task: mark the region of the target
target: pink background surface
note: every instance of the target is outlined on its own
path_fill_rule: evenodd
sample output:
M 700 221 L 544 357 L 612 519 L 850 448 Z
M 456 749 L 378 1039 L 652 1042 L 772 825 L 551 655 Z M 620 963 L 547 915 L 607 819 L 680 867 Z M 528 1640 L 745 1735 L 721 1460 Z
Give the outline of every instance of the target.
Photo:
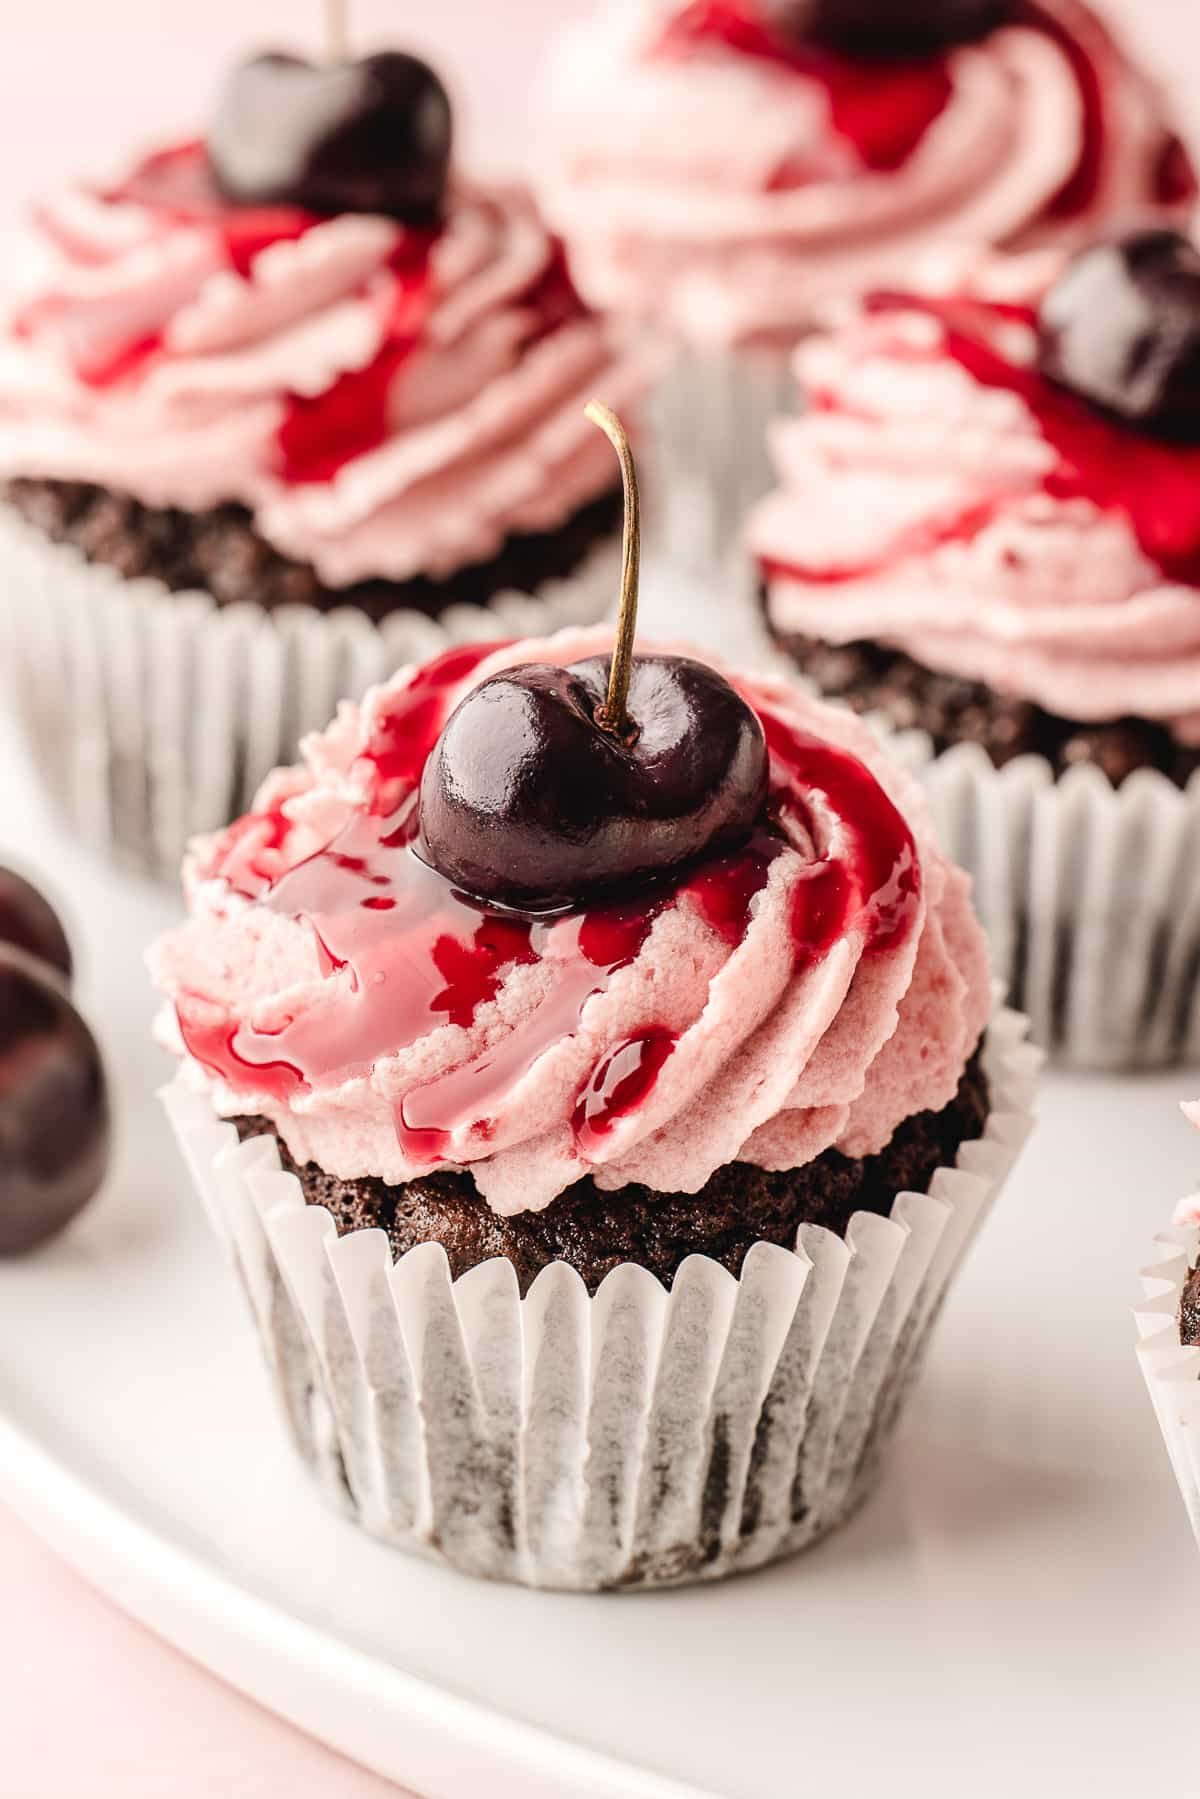
M 228 1690 L 124 1617 L 0 1512 L 0 1795 L 10 1799 L 204 1799 L 216 1794 L 372 1799 L 397 1789 L 352 1767 Z M 207 96 L 223 64 L 249 40 L 319 46 L 321 9 L 288 0 L 196 0 L 4 0 L 0 7 L 0 112 L 4 133 L 0 172 L 0 223 L 14 216 L 26 194 L 140 140 L 171 134 L 203 119 Z M 586 0 L 440 0 L 436 8 L 359 0 L 353 9 L 355 38 L 365 46 L 390 39 L 433 54 L 457 91 L 467 151 L 507 162 L 538 154 L 521 123 L 545 27 L 585 8 Z M 1181 114 L 1200 142 L 1200 11 L 1195 0 L 1112 0 L 1111 8 L 1171 82 Z

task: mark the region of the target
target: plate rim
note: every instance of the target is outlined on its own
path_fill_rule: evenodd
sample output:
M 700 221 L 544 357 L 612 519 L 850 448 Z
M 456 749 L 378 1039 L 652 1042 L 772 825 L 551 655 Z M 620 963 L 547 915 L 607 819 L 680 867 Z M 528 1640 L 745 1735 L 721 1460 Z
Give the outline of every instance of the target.
M 223 1682 L 352 1761 L 429 1799 L 475 1799 L 485 1780 L 489 1799 L 693 1799 L 722 1797 L 577 1744 L 384 1662 L 249 1589 L 216 1564 L 184 1546 L 85 1477 L 0 1406 L 0 1496 L 43 1542 L 126 1613 Z M 331 1690 L 341 1696 L 336 1712 L 314 1716 L 304 1707 L 307 1696 Z M 387 1736 L 403 1738 L 399 1761 L 389 1757 L 383 1745 Z M 217 1644 L 234 1651 L 218 1658 Z

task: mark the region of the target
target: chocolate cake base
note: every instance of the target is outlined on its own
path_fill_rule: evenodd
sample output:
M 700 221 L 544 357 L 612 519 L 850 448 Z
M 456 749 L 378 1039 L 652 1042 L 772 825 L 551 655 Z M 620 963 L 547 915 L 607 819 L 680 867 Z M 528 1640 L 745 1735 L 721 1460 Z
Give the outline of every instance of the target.
M 1191 1269 L 1181 1295 L 1179 1319 L 1181 1342 L 1186 1345 L 1200 1345 L 1200 1266 Z
M 576 1183 L 543 1211 L 503 1219 L 490 1210 L 467 1172 L 441 1172 L 395 1187 L 373 1178 L 341 1181 L 311 1163 L 298 1167 L 277 1137 L 282 1164 L 299 1177 L 307 1201 L 328 1207 L 340 1236 L 360 1228 L 383 1228 L 396 1258 L 420 1243 L 442 1243 L 455 1278 L 492 1257 L 512 1261 L 523 1294 L 542 1269 L 558 1259 L 573 1265 L 593 1295 L 609 1271 L 629 1260 L 648 1270 L 669 1287 L 681 1263 L 692 1253 L 703 1253 L 737 1275 L 748 1250 L 758 1239 L 792 1248 L 802 1223 L 821 1225 L 842 1236 L 855 1211 L 888 1214 L 899 1191 L 926 1192 L 937 1168 L 953 1163 L 962 1143 L 981 1136 L 989 1113 L 988 1084 L 978 1051 L 967 1067 L 955 1097 L 942 1111 L 917 1114 L 904 1122 L 880 1154 L 855 1160 L 831 1148 L 801 1169 L 772 1173 L 742 1162 L 724 1165 L 697 1194 L 663 1194 L 635 1184 L 607 1193 L 589 1178 Z M 235 1119 L 241 1138 L 274 1132 L 266 1118 Z
M 928 734 L 939 753 L 962 741 L 980 744 L 997 768 L 1027 752 L 1045 757 L 1058 775 L 1079 764 L 1095 765 L 1117 787 L 1138 769 L 1155 769 L 1183 788 L 1200 764 L 1200 749 L 1183 746 L 1160 724 L 1131 717 L 1089 726 L 1063 718 L 1026 701 L 994 692 L 984 684 L 930 671 L 902 652 L 865 641 L 837 647 L 812 638 L 772 631 L 775 641 L 828 698 L 841 701 L 859 713 L 878 712 L 896 729 L 916 728 Z
M 81 483 L 22 479 L 7 484 L 2 495 L 22 516 L 56 542 L 74 545 L 92 562 L 108 566 L 126 578 L 154 577 L 173 591 L 205 589 L 221 607 L 247 601 L 269 610 L 289 604 L 324 610 L 351 605 L 376 622 L 397 609 L 412 609 L 435 618 L 454 604 L 486 605 L 496 594 L 510 590 L 531 593 L 545 583 L 572 575 L 596 544 L 619 531 L 623 500 L 618 486 L 582 508 L 554 531 L 511 536 L 493 559 L 464 568 L 443 579 L 367 580 L 345 588 L 326 587 L 311 566 L 285 558 L 259 535 L 246 508 L 230 504 L 197 513 L 144 506 L 132 497 Z

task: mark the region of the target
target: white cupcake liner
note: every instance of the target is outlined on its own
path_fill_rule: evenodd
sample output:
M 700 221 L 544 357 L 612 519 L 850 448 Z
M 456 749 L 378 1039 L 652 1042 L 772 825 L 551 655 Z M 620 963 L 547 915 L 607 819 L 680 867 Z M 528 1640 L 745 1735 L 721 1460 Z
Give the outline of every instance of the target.
M 1200 1260 L 1200 1226 L 1185 1226 L 1168 1229 L 1155 1237 L 1153 1262 L 1142 1272 L 1143 1301 L 1135 1314 L 1139 1331 L 1138 1358 L 1194 1533 L 1200 1543 L 1200 1347 L 1182 1344 L 1179 1319 L 1182 1291 L 1190 1269 Z
M 670 563 L 701 575 L 716 593 L 732 568 L 741 570 L 746 558 L 741 538 L 747 512 L 775 484 L 768 451 L 768 426 L 781 415 L 796 411 L 799 403 L 791 351 L 764 348 L 705 352 L 680 349 L 647 403 L 645 462 L 651 548 Z
M 981 747 L 962 743 L 937 756 L 927 736 L 911 732 L 889 738 L 889 748 L 922 778 L 947 856 L 973 874 L 975 908 L 989 936 L 994 971 L 1011 1001 L 1030 1017 L 1034 1040 L 1060 1059 L 1077 1066 L 1112 1070 L 1200 1060 L 1200 777 L 1181 790 L 1157 771 L 1138 771 L 1117 789 L 1097 768 L 1073 768 L 1057 779 L 1046 758 L 1026 755 L 997 770 Z
M 398 611 L 377 625 L 350 606 L 325 614 L 300 606 L 267 612 L 249 603 L 220 608 L 206 592 L 173 593 L 154 579 L 129 580 L 52 541 L 9 508 L 0 507 L 0 640 L 11 696 L 42 780 L 75 834 L 109 857 L 174 881 L 189 837 L 218 828 L 248 809 L 259 783 L 274 766 L 294 760 L 300 736 L 327 724 L 341 698 L 355 698 L 407 662 L 424 660 L 456 642 L 542 633 L 603 618 L 619 589 L 620 542 L 601 543 L 571 577 L 547 584 L 533 596 L 504 592 L 486 606 L 455 606 L 435 620 L 413 611 Z
M 645 1269 L 623 1264 L 590 1299 L 579 1275 L 561 1261 L 541 1272 L 522 1301 L 511 1263 L 493 1259 L 452 1282 L 442 1247 L 423 1244 L 394 1263 L 382 1229 L 357 1230 L 339 1238 L 328 1211 L 305 1202 L 298 1179 L 281 1170 L 274 1136 L 239 1143 L 235 1128 L 178 1080 L 163 1098 L 208 1213 L 242 1280 L 294 1446 L 329 1494 L 372 1535 L 478 1575 L 569 1589 L 648 1587 L 719 1578 L 806 1547 L 848 1516 L 869 1491 L 949 1280 L 1007 1176 L 1028 1131 L 1035 1055 L 1019 1016 L 998 1010 L 984 1046 L 992 1108 L 984 1135 L 937 1172 L 927 1195 L 899 1194 L 888 1217 L 857 1213 L 843 1239 L 818 1226 L 802 1226 L 795 1250 L 755 1244 L 738 1280 L 706 1256 L 689 1257 L 668 1293 Z

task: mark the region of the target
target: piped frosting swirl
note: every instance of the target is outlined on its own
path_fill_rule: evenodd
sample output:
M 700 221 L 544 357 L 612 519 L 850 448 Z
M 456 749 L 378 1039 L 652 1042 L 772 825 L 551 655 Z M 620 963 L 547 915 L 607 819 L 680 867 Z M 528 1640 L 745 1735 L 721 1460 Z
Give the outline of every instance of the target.
M 309 563 L 332 588 L 369 578 L 439 577 L 492 556 L 510 534 L 550 530 L 612 485 L 611 463 L 581 414 L 585 397 L 598 389 L 632 413 L 653 371 L 648 355 L 580 305 L 557 246 L 522 193 L 459 182 L 436 234 L 365 214 L 319 218 L 289 208 L 245 209 L 225 207 L 211 191 L 203 145 L 187 144 L 149 158 L 108 189 L 78 187 L 38 208 L 19 297 L 0 334 L 0 478 L 27 476 L 93 483 L 131 494 L 148 505 L 202 510 L 228 500 L 248 507 L 260 532 L 282 553 Z
M 853 718 L 771 680 L 735 683 L 763 720 L 771 758 L 771 797 L 762 828 L 745 847 L 642 893 L 550 919 L 490 913 L 452 889 L 416 855 L 414 804 L 422 767 L 446 717 L 469 688 L 498 670 L 530 661 L 567 665 L 608 649 L 607 634 L 572 632 L 544 641 L 468 647 L 398 676 L 304 745 L 304 764 L 270 777 L 251 816 L 196 846 L 185 873 L 190 919 L 153 949 L 152 974 L 169 1001 L 164 1035 L 221 1113 L 267 1115 L 295 1155 L 343 1178 L 372 1175 L 397 1184 L 438 1168 L 469 1168 L 485 1201 L 501 1214 L 540 1209 L 585 1175 L 607 1190 L 638 1181 L 663 1191 L 697 1191 L 720 1165 L 740 1158 L 770 1169 L 800 1166 L 835 1144 L 854 1156 L 878 1151 L 908 1115 L 948 1104 L 986 1021 L 990 998 L 986 953 L 964 877 L 937 852 L 919 793 Z
M 748 542 L 763 571 L 773 629 L 833 643 L 875 642 L 899 649 L 927 668 L 979 682 L 1081 723 L 1134 716 L 1162 723 L 1183 743 L 1200 743 L 1200 449 L 1146 438 L 1050 384 L 1036 368 L 1036 307 L 1060 263 L 1044 253 L 955 271 L 952 261 L 918 293 L 877 295 L 797 352 L 796 369 L 809 404 L 802 416 L 777 423 L 771 439 L 780 484 L 749 519 Z
M 658 321 L 688 343 L 717 347 L 793 339 L 817 299 L 905 276 L 919 252 L 948 239 L 1017 248 L 1084 239 L 1106 222 L 1140 213 L 1178 220 L 1194 205 L 1195 181 L 1158 90 L 1136 69 L 1096 15 L 1077 0 L 1041 0 L 1016 7 L 1016 21 L 944 54 L 908 63 L 852 61 L 784 43 L 756 0 L 626 0 L 566 33 L 548 82 L 549 151 L 540 157 L 539 191 L 548 215 L 568 243 L 574 277 L 593 304 Z

